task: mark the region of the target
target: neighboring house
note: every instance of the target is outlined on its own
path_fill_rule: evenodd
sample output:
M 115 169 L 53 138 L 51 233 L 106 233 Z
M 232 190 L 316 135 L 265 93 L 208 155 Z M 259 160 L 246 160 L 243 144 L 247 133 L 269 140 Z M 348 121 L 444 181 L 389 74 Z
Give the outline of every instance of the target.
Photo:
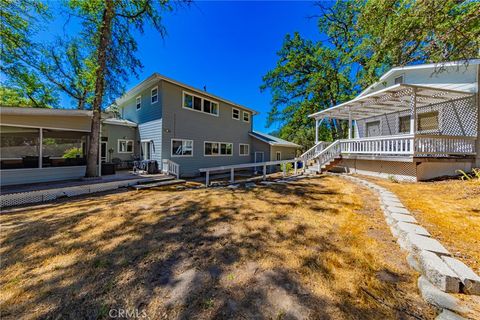
M 122 97 L 116 101 L 120 114 L 120 118 L 138 124 L 138 143 L 141 159 L 146 160 L 151 159 L 161 163 L 165 161 L 172 161 L 180 165 L 180 176 L 194 176 L 199 175 L 198 169 L 203 168 L 247 163 L 255 161 L 255 155 L 264 152 L 265 161 L 271 158 L 271 154 L 279 147 L 273 144 L 266 146 L 259 143 L 258 137 L 252 132 L 254 115 L 258 113 L 251 109 L 169 78 L 155 73 L 130 90 Z M 300 146 L 286 142 L 278 151 L 283 152 L 282 159 L 294 158 L 296 149 Z
M 303 155 L 303 159 L 310 163 L 310 167 L 318 171 L 333 164 L 347 171 L 402 180 L 416 181 L 457 174 L 457 170 L 469 171 L 474 167 L 480 167 L 479 120 L 479 101 L 478 90 L 480 60 L 471 60 L 466 64 L 462 62 L 450 62 L 442 65 L 428 64 L 393 68 L 354 99 L 311 115 L 316 121 L 317 135 L 317 144 Z M 349 139 L 339 140 L 328 146 L 318 140 L 318 126 L 325 118 L 349 120 Z
M 200 168 L 256 162 L 261 162 L 260 151 L 264 157 L 262 161 L 275 160 L 278 156 L 283 160 L 293 159 L 299 146 L 271 136 L 252 131 L 254 110 L 245 107 L 157 74 L 154 74 L 128 92 L 117 101 L 120 112 L 120 118 L 113 118 L 109 112 L 102 114 L 99 161 L 116 163 L 119 168 L 132 168 L 134 160 L 156 160 L 161 168 L 163 162 L 174 162 L 179 165 L 181 176 L 197 176 Z M 0 169 L 1 186 L 10 185 L 82 178 L 85 173 L 86 156 L 88 148 L 88 139 L 91 129 L 92 111 L 53 109 L 0 107 L 1 142 L 0 155 Z

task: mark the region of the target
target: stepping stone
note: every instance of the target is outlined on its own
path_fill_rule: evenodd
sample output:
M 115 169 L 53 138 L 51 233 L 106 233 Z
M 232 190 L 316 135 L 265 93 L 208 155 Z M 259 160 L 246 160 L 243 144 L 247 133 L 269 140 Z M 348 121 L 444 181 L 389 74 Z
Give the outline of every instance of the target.
M 245 188 L 251 188 L 256 186 L 256 184 L 252 182 L 249 182 L 245 184 Z
M 467 319 L 447 309 L 443 309 L 443 311 L 434 319 L 437 320 L 467 320 Z
M 447 265 L 439 256 L 432 252 L 424 250 L 422 250 L 418 257 L 420 267 L 423 271 L 423 273 L 429 281 L 442 291 L 445 292 L 456 293 L 460 292 L 460 279 Z
M 227 188 L 234 189 L 240 188 L 238 187 L 241 185 L 237 184 L 230 184 L 232 185 L 228 185 Z
M 413 251 L 418 254 L 423 250 L 432 252 L 440 255 L 451 256 L 450 252 L 438 241 L 432 238 L 427 237 L 410 233 L 407 237 L 406 240 Z
M 385 205 L 389 206 L 398 207 L 403 207 L 403 204 L 397 199 L 398 200 L 393 200 L 389 198 L 390 199 L 382 199 L 382 201 Z
M 399 232 L 399 233 L 403 233 L 407 234 L 411 233 L 424 236 L 430 236 L 430 234 L 426 229 L 419 225 L 405 222 L 401 222 L 397 223 L 396 228 Z
M 453 296 L 447 293 L 443 292 L 428 281 L 424 276 L 420 276 L 417 283 L 421 294 L 425 301 L 438 307 L 442 309 L 447 309 L 463 313 L 469 311 L 465 307 L 461 305 L 459 300 Z
M 457 259 L 451 257 L 447 257 L 443 256 L 441 258 L 445 263 L 460 279 L 463 285 L 462 290 L 464 293 L 476 295 L 480 295 L 480 277 L 470 268 L 462 262 Z
M 395 213 L 401 214 L 410 215 L 410 213 L 407 209 L 399 207 L 397 207 L 387 206 L 386 209 L 388 211 L 392 214 Z
M 417 223 L 416 219 L 413 216 L 404 214 L 396 213 L 391 213 L 390 216 L 392 219 L 398 222 L 404 222 L 413 223 Z

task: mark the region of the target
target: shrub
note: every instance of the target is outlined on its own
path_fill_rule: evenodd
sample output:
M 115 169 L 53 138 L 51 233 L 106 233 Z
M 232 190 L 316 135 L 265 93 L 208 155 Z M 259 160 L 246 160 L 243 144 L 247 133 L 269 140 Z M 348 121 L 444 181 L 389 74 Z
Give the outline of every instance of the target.
M 62 158 L 66 159 L 71 158 L 75 158 L 80 157 L 84 154 L 83 153 L 81 148 L 73 147 L 74 148 L 67 149 L 64 153 L 62 157 Z
M 460 174 L 460 179 L 466 181 L 470 181 L 475 180 L 480 181 L 480 168 L 474 168 L 473 167 L 472 172 L 468 173 L 462 170 L 457 170 L 456 172 Z

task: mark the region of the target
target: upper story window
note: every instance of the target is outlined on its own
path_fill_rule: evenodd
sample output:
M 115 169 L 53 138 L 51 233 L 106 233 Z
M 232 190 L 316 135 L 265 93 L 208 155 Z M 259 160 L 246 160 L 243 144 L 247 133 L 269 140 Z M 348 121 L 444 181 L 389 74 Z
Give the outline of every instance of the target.
M 235 108 L 232 108 L 232 118 L 236 120 L 240 120 L 240 110 Z
M 400 84 L 404 83 L 404 78 L 402 74 L 401 76 L 399 76 L 395 78 L 394 79 L 394 84 Z
M 171 156 L 174 157 L 191 157 L 193 154 L 193 140 L 179 139 L 172 139 L 171 142 Z
M 154 87 L 151 91 L 151 104 L 157 103 L 158 101 L 158 87 Z
M 438 130 L 439 128 L 439 112 L 437 111 L 430 111 L 432 112 L 427 112 L 418 114 L 417 118 L 418 120 L 418 131 L 425 131 Z
M 139 97 L 136 97 L 136 108 L 137 110 L 141 108 L 141 96 L 137 96 Z
M 281 152 L 280 151 L 276 151 L 276 160 L 279 161 L 281 160 Z
M 202 98 L 193 94 L 184 92 L 183 95 L 183 108 L 184 108 L 205 113 L 217 116 L 219 115 L 219 104 L 209 99 Z
M 406 115 L 408 116 L 403 116 L 399 117 L 399 133 L 410 133 L 410 119 L 411 119 L 410 115 Z
M 250 113 L 249 113 L 245 111 L 243 111 L 243 121 L 248 122 L 250 122 Z
M 204 144 L 204 155 L 207 156 L 221 156 L 225 155 L 230 156 L 233 154 L 233 144 L 231 143 L 211 142 L 205 141 Z
M 133 140 L 129 140 L 119 139 L 118 142 L 118 153 L 133 153 Z

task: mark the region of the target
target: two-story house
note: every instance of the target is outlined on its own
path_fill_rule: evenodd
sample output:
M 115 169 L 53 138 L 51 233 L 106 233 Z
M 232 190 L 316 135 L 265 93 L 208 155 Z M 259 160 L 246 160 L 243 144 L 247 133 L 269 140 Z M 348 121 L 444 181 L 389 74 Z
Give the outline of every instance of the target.
M 258 113 L 249 108 L 188 85 L 155 73 L 131 89 L 126 94 L 116 101 L 121 119 L 138 124 L 138 140 L 130 142 L 134 144 L 132 152 L 143 160 L 156 160 L 159 164 L 166 158 L 180 165 L 180 175 L 185 176 L 194 176 L 199 174 L 198 168 L 211 167 L 263 161 L 293 159 L 296 155 L 296 151 L 300 146 L 290 142 L 258 132 L 253 131 L 253 117 Z

